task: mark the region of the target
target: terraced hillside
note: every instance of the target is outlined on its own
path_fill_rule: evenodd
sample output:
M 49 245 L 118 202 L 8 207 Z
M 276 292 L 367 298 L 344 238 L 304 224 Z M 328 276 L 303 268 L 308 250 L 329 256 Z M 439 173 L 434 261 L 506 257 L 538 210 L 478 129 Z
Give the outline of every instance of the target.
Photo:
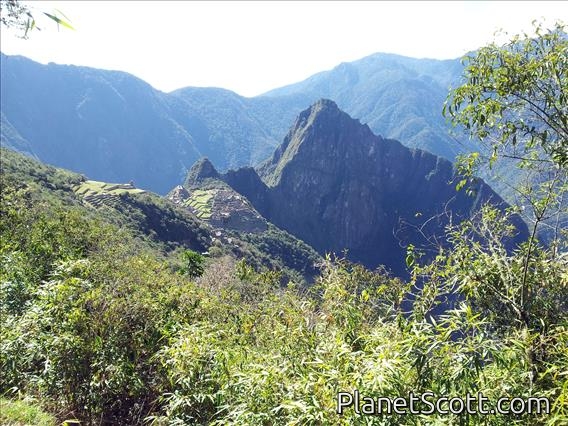
M 214 189 L 210 190 L 196 190 L 192 192 L 188 199 L 185 200 L 183 204 L 184 205 L 191 208 L 194 213 L 198 217 L 206 220 L 211 219 L 214 197 L 218 191 Z
M 175 263 L 177 252 L 188 249 L 210 254 L 210 258 L 228 256 L 234 259 L 243 259 L 257 269 L 283 270 L 283 283 L 292 278 L 295 282 L 310 281 L 317 272 L 316 264 L 322 260 L 311 247 L 274 226 L 266 226 L 263 232 L 256 234 L 229 229 L 217 229 L 188 209 L 152 192 L 136 188 L 131 184 L 108 183 L 86 179 L 83 175 L 43 164 L 38 161 L 3 147 L 0 154 L 2 160 L 0 178 L 2 192 L 11 187 L 17 188 L 36 205 L 46 205 L 48 209 L 76 210 L 81 217 L 118 227 L 136 238 L 140 247 L 151 247 L 163 257 Z M 207 192 L 203 191 L 192 202 L 203 209 L 207 204 Z
M 91 206 L 98 207 L 105 205 L 112 207 L 115 206 L 119 196 L 125 194 L 144 194 L 146 191 L 134 187 L 133 183 L 123 184 L 114 184 L 91 180 L 87 180 L 73 188 L 76 194 L 81 196 L 84 202 L 91 205 Z

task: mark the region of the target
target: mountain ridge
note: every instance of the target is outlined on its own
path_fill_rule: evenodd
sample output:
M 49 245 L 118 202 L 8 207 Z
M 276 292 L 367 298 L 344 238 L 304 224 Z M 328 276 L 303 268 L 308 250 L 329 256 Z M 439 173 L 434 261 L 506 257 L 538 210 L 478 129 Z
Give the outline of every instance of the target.
M 384 264 L 400 277 L 405 275 L 405 247 L 410 244 L 432 250 L 430 238 L 443 240 L 444 226 L 472 217 L 486 201 L 505 209 L 506 203 L 482 180 L 477 181 L 474 189 L 475 197 L 468 196 L 464 191 L 456 192 L 454 180 L 455 172 L 450 161 L 422 150 L 407 148 L 397 141 L 373 134 L 369 127 L 340 110 L 334 101 L 320 100 L 299 114 L 283 142 L 270 159 L 257 170 L 246 168 L 219 174 L 219 178 L 248 199 L 258 212 L 270 222 L 306 242 L 323 255 L 328 252 L 342 253 L 346 249 L 348 258 L 371 268 Z M 520 219 L 515 223 L 519 234 L 511 243 L 522 241 L 527 235 L 526 226 Z
M 368 123 L 372 131 L 400 140 L 407 145 L 426 148 L 453 158 L 454 153 L 447 150 L 455 142 L 447 137 L 447 129 L 440 119 L 430 120 L 430 116 L 442 108 L 432 100 L 442 101 L 447 90 L 429 83 L 429 79 L 444 74 L 440 70 L 446 65 L 430 60 L 418 60 L 397 71 L 399 65 L 414 60 L 393 55 L 377 55 L 340 66 L 307 79 L 337 73 L 348 76 L 357 74 L 358 78 L 344 78 L 342 86 L 329 81 L 326 86 L 337 87 L 337 93 L 321 93 L 317 91 L 271 94 L 247 98 L 225 89 L 185 87 L 168 93 L 160 92 L 136 77 L 121 71 L 109 71 L 71 65 L 42 65 L 23 57 L 1 55 L 3 145 L 33 154 L 45 162 L 74 170 L 104 181 L 135 181 L 137 185 L 164 194 L 172 187 L 181 182 L 193 163 L 205 155 L 220 171 L 247 166 L 255 166 L 268 158 L 279 144 L 297 114 L 322 97 L 333 98 L 342 109 Z M 385 80 L 375 87 L 375 83 L 383 75 L 395 80 Z M 408 77 L 404 82 L 397 76 L 398 71 Z M 416 71 L 421 65 L 425 64 L 425 72 Z M 413 85 L 425 90 L 416 92 Z M 367 94 L 366 87 L 374 88 Z M 356 91 L 348 83 L 355 84 Z
M 245 225 L 225 229 L 210 223 L 191 210 L 184 207 L 181 203 L 135 187 L 130 183 L 108 183 L 89 180 L 84 175 L 43 164 L 35 159 L 2 147 L 0 151 L 0 177 L 4 186 L 28 189 L 33 195 L 33 200 L 37 205 L 46 206 L 54 211 L 74 209 L 80 212 L 81 216 L 114 226 L 137 238 L 141 247 L 150 247 L 161 256 L 173 259 L 176 253 L 189 249 L 203 253 L 210 258 L 220 258 L 226 256 L 236 259 L 242 259 L 259 270 L 268 269 L 282 271 L 282 284 L 291 280 L 300 285 L 309 283 L 318 272 L 316 265 L 322 260 L 311 247 L 271 224 L 266 224 L 258 220 L 252 233 L 246 217 L 238 223 Z
M 408 147 L 425 149 L 435 154 L 451 160 L 464 151 L 455 140 L 448 135 L 449 128 L 441 113 L 442 105 L 451 86 L 459 83 L 463 67 L 459 59 L 441 60 L 424 58 L 420 59 L 386 53 L 375 53 L 355 61 L 342 63 L 329 70 L 318 73 L 302 81 L 266 92 L 263 96 L 278 96 L 302 93 L 312 98 L 326 98 L 333 99 L 341 109 L 367 123 L 373 131 L 401 141 Z

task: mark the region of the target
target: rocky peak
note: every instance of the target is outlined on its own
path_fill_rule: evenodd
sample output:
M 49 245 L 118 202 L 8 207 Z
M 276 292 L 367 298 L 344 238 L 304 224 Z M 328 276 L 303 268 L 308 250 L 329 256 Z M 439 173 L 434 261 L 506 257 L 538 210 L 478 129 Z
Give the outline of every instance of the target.
M 209 161 L 201 160 L 191 170 L 185 182 L 192 196 L 186 203 L 213 226 L 261 233 L 266 227 L 265 219 L 303 240 L 321 253 L 347 251 L 349 258 L 372 268 L 384 264 L 400 277 L 406 274 L 404 246 L 410 244 L 430 250 L 432 241 L 443 242 L 444 226 L 470 217 L 487 201 L 505 209 L 506 205 L 484 182 L 479 181 L 475 198 L 456 191 L 454 171 L 451 162 L 424 151 L 408 149 L 398 142 L 373 134 L 368 127 L 339 109 L 334 102 L 322 99 L 300 113 L 282 144 L 273 155 L 259 170 L 260 177 L 253 168 L 245 168 L 219 175 Z M 519 234 L 516 242 L 523 240 L 527 233 L 526 226 L 520 220 L 516 223 Z
M 248 198 L 257 210 L 273 223 L 305 241 L 321 253 L 332 252 L 340 253 L 346 248 L 350 258 L 372 268 L 384 263 L 398 275 L 405 275 L 404 246 L 410 244 L 427 246 L 434 235 L 441 242 L 445 227 L 450 220 L 454 222 L 467 218 L 487 201 L 505 208 L 504 202 L 486 185 L 480 180 L 476 198 L 455 190 L 453 166 L 449 161 L 424 151 L 408 149 L 397 141 L 386 139 L 372 133 L 368 127 L 340 110 L 333 101 L 320 100 L 300 114 L 281 145 L 270 160 L 258 170 L 268 187 L 256 184 L 253 173 L 237 172 L 223 177 L 228 184 Z M 526 227 L 521 223 L 517 223 L 521 236 L 526 235 Z
M 220 228 L 252 233 L 261 233 L 267 229 L 267 222 L 251 204 L 246 198 L 224 182 L 227 176 L 219 174 L 211 162 L 206 158 L 202 158 L 193 165 L 188 173 L 183 186 L 178 185 L 168 194 L 168 198 L 175 203 L 186 208 L 199 218 L 207 222 L 215 228 Z M 237 182 L 242 180 L 245 185 L 257 184 L 264 185 L 251 167 L 235 173 Z
M 346 113 L 342 112 L 334 101 L 329 99 L 320 99 L 314 103 L 309 107 L 305 110 L 300 113 L 296 121 L 297 122 L 301 122 L 306 120 L 306 118 L 313 120 L 318 117 L 322 117 L 326 115 L 333 116 L 343 115 L 347 115 Z
M 274 186 L 279 183 L 290 164 L 295 163 L 303 167 L 316 168 L 327 173 L 334 169 L 344 167 L 346 163 L 344 160 L 356 157 L 362 158 L 377 150 L 370 145 L 376 144 L 377 139 L 383 140 L 372 134 L 367 125 L 360 122 L 339 109 L 335 102 L 325 99 L 321 99 L 305 110 L 301 112 L 285 138 L 283 143 L 275 152 L 272 158 L 260 168 L 259 173 L 270 186 Z
M 198 185 L 207 179 L 219 179 L 220 175 L 219 174 L 212 163 L 206 158 L 202 158 L 195 163 L 190 169 L 184 182 L 184 186 L 187 188 L 191 188 Z

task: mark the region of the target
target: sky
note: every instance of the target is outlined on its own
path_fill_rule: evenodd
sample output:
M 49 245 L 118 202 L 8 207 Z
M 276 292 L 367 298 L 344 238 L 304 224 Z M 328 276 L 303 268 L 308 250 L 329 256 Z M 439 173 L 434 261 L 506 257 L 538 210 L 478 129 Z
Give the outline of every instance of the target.
M 1 28 L 0 50 L 7 55 L 22 55 L 42 63 L 70 64 L 125 71 L 145 80 L 157 89 L 167 92 L 186 86 L 220 87 L 234 91 L 244 96 L 254 96 L 275 88 L 302 80 L 315 73 L 330 69 L 341 63 L 355 60 L 377 52 L 385 52 L 420 58 L 453 59 L 492 41 L 499 29 L 511 34 L 531 30 L 533 19 L 541 19 L 548 27 L 558 20 L 568 23 L 568 2 L 522 1 L 441 2 L 379 1 L 348 2 L 334 1 L 296 2 L 146 1 L 30 1 L 24 3 L 30 6 L 42 31 L 33 31 L 27 41 L 16 37 L 13 31 Z M 51 13 L 58 9 L 69 19 L 75 30 L 60 28 L 47 18 L 41 20 L 42 12 Z

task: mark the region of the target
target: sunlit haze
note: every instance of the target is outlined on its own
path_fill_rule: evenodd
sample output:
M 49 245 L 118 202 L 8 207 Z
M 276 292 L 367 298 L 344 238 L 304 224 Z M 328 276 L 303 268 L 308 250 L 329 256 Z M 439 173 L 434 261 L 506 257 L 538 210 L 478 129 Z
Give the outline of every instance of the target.
M 355 60 L 376 52 L 390 52 L 408 56 L 446 59 L 458 57 L 493 40 L 495 31 L 501 29 L 511 33 L 531 30 L 533 19 L 540 19 L 551 26 L 557 19 L 568 23 L 568 2 L 265 2 L 128 2 L 44 1 L 25 3 L 34 9 L 35 16 L 57 9 L 65 14 L 77 31 L 58 29 L 56 24 L 46 19 L 38 20 L 42 32 L 33 31 L 28 41 L 15 37 L 14 32 L 3 28 L 0 47 L 3 53 L 11 55 L 19 54 L 43 63 L 51 62 L 125 71 L 143 79 L 164 92 L 187 86 L 213 86 L 226 88 L 246 96 L 254 96 L 274 88 L 302 80 L 317 72 L 332 68 L 342 62 Z

